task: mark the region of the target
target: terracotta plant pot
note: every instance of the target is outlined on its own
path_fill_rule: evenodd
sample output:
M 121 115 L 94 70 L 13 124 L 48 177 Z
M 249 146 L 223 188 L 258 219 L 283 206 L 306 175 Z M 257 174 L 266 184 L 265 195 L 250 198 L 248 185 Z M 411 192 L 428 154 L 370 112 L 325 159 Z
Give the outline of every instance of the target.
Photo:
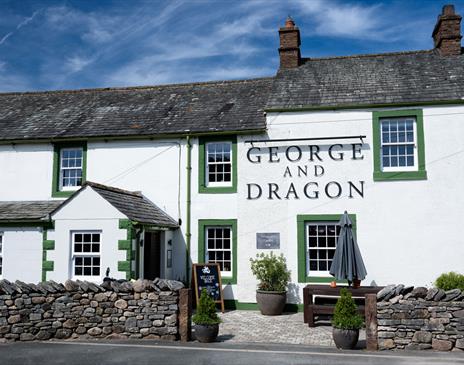
M 218 334 L 219 328 L 219 324 L 207 325 L 194 324 L 195 333 L 195 337 L 199 342 L 206 343 L 214 342 L 216 339 Z
M 263 315 L 278 315 L 282 314 L 284 308 L 286 303 L 286 292 L 266 291 L 261 290 L 257 290 L 256 297 L 258 307 Z
M 353 349 L 356 345 L 358 341 L 359 335 L 359 329 L 342 329 L 333 327 L 333 337 L 336 347 L 340 349 Z
M 332 281 L 331 283 L 330 281 L 330 287 L 332 288 L 336 288 L 337 284 L 336 281 Z

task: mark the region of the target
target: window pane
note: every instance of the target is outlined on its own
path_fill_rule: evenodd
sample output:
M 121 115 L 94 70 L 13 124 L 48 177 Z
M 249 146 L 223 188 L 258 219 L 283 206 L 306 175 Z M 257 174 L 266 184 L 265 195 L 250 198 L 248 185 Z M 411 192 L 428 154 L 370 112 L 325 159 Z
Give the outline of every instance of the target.
M 206 243 L 207 248 L 206 257 L 207 261 L 211 263 L 219 263 L 221 270 L 230 271 L 231 265 L 232 256 L 231 245 L 231 237 L 232 233 L 230 227 L 210 227 L 206 229 L 206 236 L 207 238 Z
M 307 224 L 308 230 L 307 244 L 308 254 L 307 258 L 309 263 L 308 274 L 312 271 L 324 272 L 328 271 L 334 254 L 340 232 L 340 226 L 337 224 L 320 222 L 322 223 L 311 223 Z
M 313 271 L 317 271 L 317 261 L 315 260 L 310 260 L 310 270 Z

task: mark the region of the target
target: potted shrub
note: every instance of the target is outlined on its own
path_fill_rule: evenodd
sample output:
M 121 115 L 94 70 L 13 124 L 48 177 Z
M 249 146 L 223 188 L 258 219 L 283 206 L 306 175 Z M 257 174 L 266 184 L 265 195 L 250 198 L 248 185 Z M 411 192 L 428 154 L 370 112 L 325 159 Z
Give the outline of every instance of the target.
M 266 254 L 262 253 L 256 256 L 256 259 L 250 259 L 252 272 L 259 281 L 256 297 L 257 303 L 260 310 L 263 315 L 278 315 L 282 314 L 286 301 L 286 290 L 290 277 L 290 271 L 287 269 L 285 257 L 283 255 L 277 256 L 272 253 Z
M 353 349 L 357 344 L 359 336 L 359 330 L 363 324 L 363 319 L 358 313 L 356 304 L 352 297 L 350 292 L 347 289 L 343 288 L 339 291 L 341 295 L 336 304 L 332 321 L 333 329 L 333 338 L 337 348 L 346 349 Z
M 205 289 L 203 289 L 198 304 L 195 315 L 193 315 L 192 320 L 195 324 L 194 328 L 195 330 L 195 336 L 198 341 L 207 343 L 215 341 L 218 335 L 220 319 L 216 312 L 216 304 L 212 298 L 210 297 Z

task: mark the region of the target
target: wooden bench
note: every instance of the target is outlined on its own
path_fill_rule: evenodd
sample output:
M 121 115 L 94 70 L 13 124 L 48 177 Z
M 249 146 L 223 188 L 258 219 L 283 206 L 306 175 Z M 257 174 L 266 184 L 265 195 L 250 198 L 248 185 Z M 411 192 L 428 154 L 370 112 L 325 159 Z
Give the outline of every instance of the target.
M 346 286 L 338 286 L 334 288 L 330 287 L 327 283 L 323 285 L 308 285 L 303 288 L 304 321 L 304 323 L 308 323 L 308 327 L 314 327 L 316 323 L 314 319 L 316 315 L 333 315 L 335 304 L 315 304 L 314 296 L 336 298 L 340 297 L 340 288 L 346 288 L 351 294 L 354 299 L 360 299 L 363 304 L 358 306 L 358 311 L 363 317 L 365 312 L 364 302 L 366 294 L 375 294 L 384 287 L 364 286 L 356 289 Z

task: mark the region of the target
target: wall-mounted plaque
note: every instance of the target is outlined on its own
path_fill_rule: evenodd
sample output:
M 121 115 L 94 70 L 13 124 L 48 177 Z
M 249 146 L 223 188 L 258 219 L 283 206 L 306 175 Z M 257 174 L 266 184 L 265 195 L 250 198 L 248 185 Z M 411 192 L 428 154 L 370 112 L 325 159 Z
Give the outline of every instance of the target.
M 256 239 L 257 249 L 280 249 L 280 233 L 256 233 Z

